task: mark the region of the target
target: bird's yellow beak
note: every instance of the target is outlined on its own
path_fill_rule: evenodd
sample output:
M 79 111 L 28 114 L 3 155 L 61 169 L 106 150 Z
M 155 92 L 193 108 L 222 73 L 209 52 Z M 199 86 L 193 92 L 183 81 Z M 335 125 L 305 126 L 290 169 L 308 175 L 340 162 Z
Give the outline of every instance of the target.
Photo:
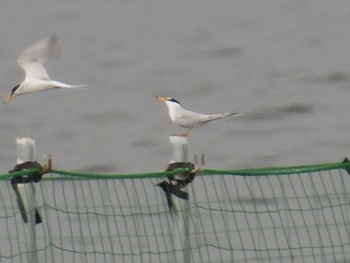
M 156 98 L 164 102 L 168 101 L 167 100 L 166 98 L 158 96 L 156 96 Z
M 10 95 L 8 96 L 4 99 L 4 102 L 5 104 L 10 101 L 10 100 L 14 97 Z

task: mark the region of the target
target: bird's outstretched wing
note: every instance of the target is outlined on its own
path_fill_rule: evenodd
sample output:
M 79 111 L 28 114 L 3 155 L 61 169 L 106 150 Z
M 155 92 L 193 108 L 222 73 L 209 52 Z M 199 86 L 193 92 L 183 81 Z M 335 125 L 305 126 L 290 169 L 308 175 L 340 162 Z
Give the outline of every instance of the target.
M 43 65 L 55 52 L 56 42 L 57 44 L 57 38 L 55 34 L 54 34 L 49 37 L 45 38 L 34 45 L 28 48 L 20 55 L 18 59 L 18 63 L 24 70 L 26 74 L 26 78 L 32 78 L 49 79 L 49 75 Z

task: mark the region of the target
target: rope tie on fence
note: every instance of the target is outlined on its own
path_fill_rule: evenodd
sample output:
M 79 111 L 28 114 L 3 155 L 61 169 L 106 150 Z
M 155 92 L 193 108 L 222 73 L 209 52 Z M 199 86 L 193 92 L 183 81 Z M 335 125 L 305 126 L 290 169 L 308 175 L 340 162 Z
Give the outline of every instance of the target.
M 176 174 L 172 174 L 168 176 L 169 182 L 163 181 L 155 186 L 161 187 L 165 194 L 167 201 L 168 206 L 170 211 L 177 211 L 171 195 L 175 195 L 177 197 L 185 200 L 189 200 L 189 194 L 181 189 L 192 182 L 196 174 L 199 171 L 192 162 L 176 162 L 170 163 L 165 171 L 172 171 L 182 169 L 187 169 L 184 171 L 182 171 Z
M 26 223 L 28 223 L 28 217 L 23 199 L 24 198 L 21 193 L 19 189 L 19 185 L 27 184 L 33 182 L 37 183 L 41 181 L 43 175 L 49 172 L 49 167 L 45 166 L 41 166 L 40 163 L 28 161 L 23 163 L 16 165 L 13 169 L 9 171 L 9 174 L 12 174 L 16 172 L 23 171 L 28 171 L 27 174 L 13 176 L 11 180 L 11 185 L 15 192 L 19 209 L 23 220 Z M 35 210 L 35 223 L 37 224 L 42 223 L 42 219 L 40 214 L 37 208 Z
M 28 170 L 28 174 L 14 176 L 13 179 L 16 183 L 22 183 L 36 182 L 36 183 L 41 181 L 41 179 L 44 174 L 49 172 L 49 168 L 41 166 L 41 164 L 35 161 L 35 162 L 28 161 L 20 164 L 17 164 L 13 169 L 8 172 L 11 174 L 15 172 L 21 171 Z

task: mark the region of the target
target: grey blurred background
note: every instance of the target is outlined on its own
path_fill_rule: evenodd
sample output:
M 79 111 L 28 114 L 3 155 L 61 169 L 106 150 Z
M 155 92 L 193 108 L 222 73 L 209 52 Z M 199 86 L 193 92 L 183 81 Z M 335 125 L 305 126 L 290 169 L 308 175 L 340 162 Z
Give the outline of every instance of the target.
M 47 64 L 48 72 L 53 79 L 72 84 L 88 84 L 88 90 L 57 90 L 17 97 L 7 105 L 1 105 L 0 132 L 0 166 L 3 173 L 15 165 L 15 140 L 17 136 L 33 136 L 37 143 L 37 158 L 39 162 L 42 154 L 53 154 L 54 168 L 104 172 L 138 172 L 165 169 L 172 151 L 167 136 L 182 131 L 169 120 L 166 106 L 153 97 L 157 95 L 176 98 L 188 109 L 205 113 L 239 110 L 243 116 L 223 119 L 193 130 L 189 139 L 189 154 L 205 153 L 208 167 L 227 169 L 307 164 L 340 161 L 350 152 L 348 112 L 350 89 L 350 36 L 349 32 L 350 10 L 348 1 L 169 1 L 42 1 L 26 2 L 4 0 L 0 9 L 0 32 L 1 36 L 0 55 L 0 82 L 2 99 L 23 79 L 23 72 L 16 62 L 19 55 L 26 48 L 52 33 L 57 33 L 61 55 Z

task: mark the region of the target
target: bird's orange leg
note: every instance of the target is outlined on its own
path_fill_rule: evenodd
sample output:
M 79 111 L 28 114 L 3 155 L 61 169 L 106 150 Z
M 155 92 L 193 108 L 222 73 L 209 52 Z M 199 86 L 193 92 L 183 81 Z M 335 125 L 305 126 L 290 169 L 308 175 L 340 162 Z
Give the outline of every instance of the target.
M 186 132 L 182 133 L 180 136 L 184 137 L 188 137 L 191 130 L 191 128 L 188 128 Z

